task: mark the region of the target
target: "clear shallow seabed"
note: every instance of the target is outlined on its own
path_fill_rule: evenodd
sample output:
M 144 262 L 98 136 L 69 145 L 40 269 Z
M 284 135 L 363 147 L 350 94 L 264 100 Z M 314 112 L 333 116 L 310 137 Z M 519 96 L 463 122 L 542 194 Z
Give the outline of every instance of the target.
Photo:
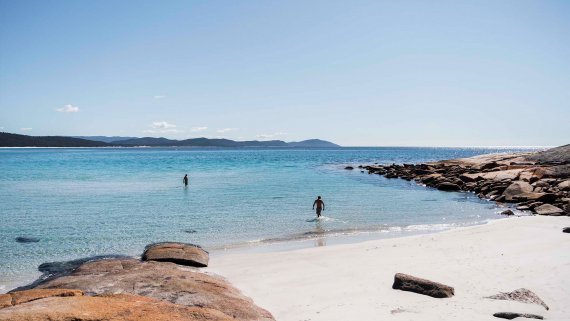
M 439 230 L 482 223 L 499 217 L 493 204 L 466 193 L 442 192 L 397 179 L 390 180 L 377 175 L 345 170 L 343 166 L 376 163 L 414 163 L 471 156 L 495 152 L 529 151 L 521 148 L 350 148 L 324 149 L 190 149 L 160 148 L 76 149 L 0 149 L 0 293 L 32 281 L 40 275 L 36 266 L 45 262 L 69 260 L 98 255 L 115 254 L 140 255 L 147 244 L 162 241 L 176 241 L 200 244 L 209 250 L 287 240 L 295 240 L 324 235 L 331 240 L 336 235 L 367 233 L 379 236 Z M 325 218 L 316 222 L 311 207 L 316 195 L 322 195 L 326 205 Z M 16 237 L 32 237 L 41 240 L 36 243 L 17 243 Z M 189 173 L 190 187 L 182 187 L 182 176 Z

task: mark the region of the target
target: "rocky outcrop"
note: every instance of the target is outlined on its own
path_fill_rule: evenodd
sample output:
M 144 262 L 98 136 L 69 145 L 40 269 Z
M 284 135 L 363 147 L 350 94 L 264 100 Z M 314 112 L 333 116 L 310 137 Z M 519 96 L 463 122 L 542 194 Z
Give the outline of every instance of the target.
M 568 159 L 570 156 L 570 144 L 566 144 L 568 145 L 561 146 L 527 156 L 526 159 L 540 164 L 551 164 L 568 163 Z
M 430 296 L 436 298 L 448 298 L 454 296 L 454 288 L 443 284 L 401 273 L 397 273 L 395 276 L 394 281 L 392 288 L 397 289 L 404 291 L 408 291 L 416 293 Z
M 537 304 L 543 306 L 547 311 L 549 308 L 543 300 L 538 297 L 535 293 L 529 290 L 524 288 L 520 288 L 511 292 L 501 292 L 498 294 L 486 298 L 500 300 L 508 300 L 520 302 L 533 304 Z
M 461 159 L 447 160 L 422 164 L 403 164 L 358 166 L 367 170 L 369 174 L 378 174 L 388 178 L 399 178 L 407 180 L 413 180 L 420 184 L 446 191 L 455 191 L 474 192 L 481 198 L 502 202 L 516 203 L 517 209 L 531 211 L 538 214 L 537 209 L 544 215 L 570 215 L 570 144 L 562 147 L 539 153 L 494 154 Z M 550 206 L 540 207 L 546 203 Z M 554 210 L 551 206 L 560 210 Z
M 169 321 L 173 320 L 182 321 L 230 321 L 234 318 L 219 311 L 200 307 L 187 307 L 141 296 L 122 294 L 113 295 L 87 296 L 51 296 L 24 303 L 19 304 L 0 310 L 0 321 L 43 321 L 47 320 L 54 321 L 94 321 L 98 320 L 113 321 Z
M 492 315 L 498 318 L 507 319 L 511 320 L 520 317 L 525 318 L 540 319 L 544 319 L 543 317 L 538 315 L 533 314 L 529 314 L 510 312 L 497 312 L 499 313 L 495 313 Z
M 142 259 L 145 261 L 149 261 L 172 262 L 177 264 L 198 267 L 208 267 L 209 257 L 209 253 L 197 245 L 181 243 L 166 242 L 164 243 L 158 243 L 147 246 L 143 254 Z
M 195 268 L 183 266 L 168 262 L 158 262 L 154 261 L 142 262 L 136 259 L 118 258 L 120 259 L 106 259 L 88 262 L 81 265 L 68 275 L 58 277 L 41 283 L 35 288 L 46 289 L 79 289 L 88 295 L 106 295 L 122 293 L 138 295 L 160 300 L 187 307 L 199 307 L 219 311 L 235 320 L 248 321 L 269 321 L 274 320 L 269 312 L 257 306 L 247 297 L 221 277 L 201 272 Z

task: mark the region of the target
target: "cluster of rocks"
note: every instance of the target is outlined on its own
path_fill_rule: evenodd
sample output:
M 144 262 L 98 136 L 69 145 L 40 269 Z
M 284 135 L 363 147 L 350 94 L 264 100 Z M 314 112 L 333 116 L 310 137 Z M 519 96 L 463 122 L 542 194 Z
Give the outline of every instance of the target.
M 392 288 L 399 290 L 412 292 L 437 298 L 449 298 L 454 296 L 455 292 L 454 288 L 448 285 L 402 273 L 397 273 L 394 278 Z M 508 300 L 531 304 L 537 304 L 549 310 L 548 305 L 533 292 L 525 288 L 521 288 L 510 292 L 501 292 L 495 295 L 487 297 L 487 299 L 502 300 Z M 511 319 L 519 317 L 542 319 L 544 318 L 538 315 L 513 312 L 498 312 L 492 315 L 498 318 Z
M 274 321 L 273 316 L 267 311 L 255 305 L 251 299 L 245 296 L 222 277 L 201 271 L 198 267 L 208 266 L 209 254 L 197 245 L 178 243 L 160 243 L 148 246 L 141 260 L 133 258 L 122 257 L 98 259 L 84 262 L 73 269 L 71 273 L 49 277 L 33 284 L 30 289 L 22 288 L 0 296 L 0 320 L 73 320 L 77 321 L 98 320 L 155 320 L 252 321 Z
M 388 178 L 401 178 L 409 181 L 413 180 L 421 184 L 444 191 L 462 191 L 476 193 L 479 197 L 500 202 L 516 204 L 517 210 L 527 210 L 540 215 L 570 215 L 570 144 L 543 152 L 546 156 L 557 155 L 556 162 L 543 160 L 540 153 L 495 154 L 461 159 L 440 161 L 422 164 L 402 164 L 358 166 L 363 170 L 367 170 L 369 174 L 378 174 Z

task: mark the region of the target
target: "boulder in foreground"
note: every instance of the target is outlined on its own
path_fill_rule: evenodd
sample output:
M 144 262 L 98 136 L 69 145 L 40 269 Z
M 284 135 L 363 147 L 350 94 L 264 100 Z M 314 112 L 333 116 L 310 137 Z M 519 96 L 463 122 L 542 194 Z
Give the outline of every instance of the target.
M 68 275 L 59 277 L 41 283 L 35 288 L 70 288 L 79 289 L 90 295 L 107 295 L 121 293 L 137 295 L 153 298 L 188 307 L 200 307 L 219 311 L 231 317 L 236 321 L 274 321 L 272 315 L 267 311 L 255 305 L 251 299 L 245 296 L 222 277 L 201 272 L 195 268 L 187 267 L 167 262 L 142 262 L 133 258 L 127 259 L 106 259 L 84 263 Z
M 87 296 L 53 297 L 44 298 L 13 306 L 8 308 L 0 309 L 0 321 L 41 321 L 45 320 L 56 321 L 93 321 L 97 320 L 114 321 L 169 321 L 173 320 L 186 321 L 229 321 L 234 319 L 222 312 L 200 307 L 187 307 L 136 295 L 118 294 L 117 295 L 97 296 L 91 297 Z
M 564 227 L 562 231 L 564 233 L 570 233 L 570 227 Z
M 150 244 L 145 250 L 142 257 L 143 261 L 151 261 L 170 262 L 182 265 L 198 267 L 208 267 L 209 255 L 207 251 L 203 250 L 200 246 L 192 244 L 168 242 L 163 243 Z
M 407 291 L 413 292 L 437 298 L 448 298 L 454 296 L 454 288 L 450 286 L 424 279 L 401 273 L 396 273 L 394 281 L 392 288 Z
M 524 288 L 520 288 L 511 292 L 501 292 L 498 294 L 486 298 L 501 300 L 509 300 L 521 302 L 526 303 L 538 304 L 542 306 L 547 310 L 549 310 L 549 308 L 544 301 L 538 297 L 535 293 L 529 290 Z
M 521 317 L 527 318 L 540 319 L 544 319 L 543 317 L 538 315 L 532 314 L 527 314 L 511 312 L 499 312 L 492 315 L 498 318 L 508 319 L 510 320 Z

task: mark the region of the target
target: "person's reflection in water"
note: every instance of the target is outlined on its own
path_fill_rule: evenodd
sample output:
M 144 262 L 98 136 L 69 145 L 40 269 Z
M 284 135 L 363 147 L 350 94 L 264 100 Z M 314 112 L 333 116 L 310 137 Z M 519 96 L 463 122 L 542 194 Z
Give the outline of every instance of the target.
M 318 247 L 325 246 L 326 246 L 326 243 L 325 230 L 322 225 L 322 223 L 320 220 L 316 220 L 316 224 L 315 228 L 314 233 L 317 237 L 314 240 L 314 246 Z

